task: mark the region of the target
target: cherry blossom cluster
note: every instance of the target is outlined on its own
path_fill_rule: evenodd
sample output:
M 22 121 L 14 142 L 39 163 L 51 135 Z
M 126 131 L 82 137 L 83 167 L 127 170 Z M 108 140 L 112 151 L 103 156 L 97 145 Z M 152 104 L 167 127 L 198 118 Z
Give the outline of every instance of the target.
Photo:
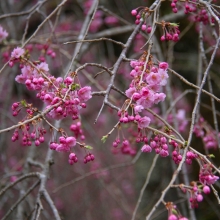
M 189 3 L 191 2 L 186 1 L 184 5 L 185 11 L 184 9 L 185 14 L 187 14 L 191 12 L 195 12 L 196 11 L 196 7 L 195 4 Z M 175 13 L 179 12 L 178 11 L 177 5 L 178 1 L 179 0 L 173 0 L 171 3 L 172 11 Z
M 33 140 L 35 144 L 35 146 L 39 146 L 42 142 L 43 144 L 45 139 L 44 136 L 46 134 L 46 130 L 42 125 L 42 119 L 38 118 L 39 119 L 34 120 L 30 123 L 26 124 L 20 126 L 19 129 L 16 129 L 13 134 L 11 140 L 14 142 L 18 140 L 19 140 L 19 130 L 23 131 L 22 132 L 22 140 L 21 144 L 24 146 L 31 146 Z M 23 101 L 13 103 L 11 108 L 13 112 L 13 116 L 17 116 L 22 109 L 26 109 L 26 113 L 27 113 L 26 117 L 23 119 L 29 119 L 33 117 L 35 112 L 38 112 L 38 110 L 31 105 L 33 104 L 28 104 L 25 100 L 21 100 Z M 32 131 L 29 133 L 31 126 L 33 127 Z
M 75 163 L 77 163 L 78 159 L 75 153 L 70 153 L 69 156 L 69 164 L 72 165 Z
M 136 138 L 136 142 L 143 142 L 146 144 L 142 150 L 144 152 L 151 152 L 151 146 L 147 145 L 148 139 L 142 132 L 147 128 L 151 121 L 150 117 L 146 116 L 141 116 L 143 109 L 151 107 L 155 104 L 157 104 L 165 99 L 166 95 L 160 91 L 162 87 L 166 85 L 168 76 L 167 71 L 169 65 L 165 62 L 160 63 L 158 67 L 153 66 L 150 55 L 147 63 L 144 62 L 143 56 L 147 57 L 145 53 L 139 60 L 131 61 L 130 65 L 133 69 L 130 73 L 130 75 L 133 79 L 130 85 L 130 88 L 126 90 L 126 96 L 131 99 L 127 100 L 118 113 L 120 123 L 128 123 L 133 122 L 137 124 L 138 128 L 138 135 Z M 133 155 L 137 152 L 130 147 L 128 140 L 123 140 L 121 148 L 122 153 Z M 113 143 L 113 147 L 116 148 L 120 145 L 120 140 L 118 137 Z M 168 155 L 167 146 L 166 150 L 162 150 L 161 155 L 166 156 Z M 129 115 L 128 110 L 129 106 L 131 106 L 132 111 Z M 133 100 L 134 104 L 131 104 Z
M 46 105 L 47 116 L 48 116 L 54 119 L 62 119 L 71 116 L 73 120 L 78 119 L 80 109 L 86 108 L 86 103 L 91 97 L 91 87 L 88 86 L 82 87 L 74 81 L 78 78 L 75 73 L 72 73 L 64 79 L 60 77 L 56 78 L 50 75 L 48 65 L 46 62 L 39 61 L 31 62 L 28 58 L 28 52 L 21 48 L 17 47 L 12 51 L 9 65 L 13 66 L 15 62 L 20 62 L 21 74 L 16 76 L 15 80 L 19 83 L 25 84 L 28 90 L 37 90 L 37 98 L 41 99 Z M 41 118 L 34 120 L 29 124 L 22 124 L 14 133 L 12 137 L 12 141 L 15 141 L 19 139 L 19 129 L 22 129 L 22 144 L 25 146 L 29 146 L 33 143 L 30 141 L 34 140 L 36 146 L 38 146 L 44 142 L 44 135 L 46 131 L 42 126 L 42 119 Z M 50 145 L 50 149 L 60 152 L 70 152 L 72 148 L 76 145 L 76 139 L 79 135 L 81 140 L 86 139 L 81 128 L 81 123 L 79 122 L 70 126 L 70 130 L 74 132 L 75 137 L 71 136 L 63 135 L 59 137 L 59 142 L 55 141 L 51 141 Z M 40 112 L 30 104 L 23 100 L 21 102 L 15 102 L 12 106 L 13 116 L 17 116 L 21 109 L 25 108 L 27 114 L 25 119 L 32 119 L 36 113 Z M 89 154 L 85 157 L 87 162 L 94 160 L 94 155 Z M 69 163 L 72 164 L 77 162 L 77 157 L 72 155 Z M 29 134 L 30 126 L 31 124 L 33 127 L 33 131 Z
M 81 126 L 81 122 L 79 121 L 75 124 L 71 124 L 70 129 L 70 130 L 74 132 L 74 135 L 77 139 L 80 135 L 80 138 L 82 141 L 85 140 L 85 136 L 83 130 Z
M 203 141 L 204 145 L 206 149 L 217 149 L 218 144 L 216 135 L 216 131 L 209 125 L 207 121 L 204 120 L 204 118 L 200 117 L 197 123 L 194 127 L 194 133 L 196 136 L 197 137 L 201 137 Z M 218 134 L 219 136 L 220 138 L 220 134 Z
M 202 191 L 204 194 L 208 194 L 210 193 L 210 189 L 209 185 L 211 185 L 215 183 L 219 178 L 219 177 L 214 175 L 212 171 L 212 165 L 210 164 L 205 163 L 201 160 L 199 160 L 201 166 L 199 176 L 199 181 L 201 184 L 202 185 L 198 185 L 198 183 L 194 181 L 192 183 L 191 181 L 191 186 L 186 186 L 182 184 L 179 186 L 180 188 L 184 193 L 189 192 L 190 194 L 190 199 L 189 199 L 191 206 L 191 208 L 198 208 L 198 202 L 202 202 L 203 200 Z M 187 154 L 189 153 L 188 151 Z
M 181 150 L 177 142 L 173 140 L 169 140 L 169 142 L 166 137 L 162 135 L 157 135 L 153 138 L 151 138 L 150 143 L 149 145 L 147 142 L 147 140 L 144 145 L 141 149 L 142 152 L 145 152 L 150 153 L 154 148 L 155 153 L 160 155 L 161 157 L 165 157 L 169 156 L 169 145 L 173 146 L 172 158 L 175 163 L 178 164 L 181 162 L 182 158 Z M 185 162 L 190 165 L 191 164 L 193 159 L 197 158 L 197 155 L 194 153 L 190 151 L 188 151 L 186 155 L 186 160 Z
M 50 49 L 50 45 L 46 44 L 35 44 L 37 45 L 31 44 L 29 44 L 25 46 L 25 50 L 23 52 L 27 53 L 25 54 L 29 54 L 31 53 L 35 50 L 37 52 L 40 52 L 38 59 L 41 62 L 45 62 L 46 60 L 46 56 L 49 57 L 51 57 L 53 60 L 56 56 L 56 52 L 51 48 Z M 2 53 L 2 54 L 4 62 L 9 62 L 9 65 L 11 66 L 15 65 L 14 64 L 13 60 L 9 60 L 11 59 L 11 54 L 9 50 L 7 50 Z M 15 58 L 14 61 L 16 61 Z M 36 50 L 37 48 L 37 51 Z
M 179 12 L 178 11 L 177 6 L 176 8 L 176 4 L 178 0 L 173 0 L 171 3 L 172 11 L 175 13 Z
M 202 202 L 203 198 L 202 194 L 200 194 L 200 193 L 196 187 L 193 187 L 193 190 L 191 192 L 191 196 L 189 201 L 190 201 L 191 208 L 198 208 L 198 202 Z
M 165 99 L 166 95 L 160 91 L 162 86 L 166 86 L 168 76 L 167 72 L 168 64 L 165 62 L 160 63 L 158 68 L 154 66 L 146 65 L 144 61 L 140 59 L 136 61 L 131 61 L 130 65 L 134 69 L 130 73 L 133 79 L 129 87 L 126 91 L 127 97 L 134 101 L 133 108 L 134 112 L 130 117 L 127 113 L 127 111 L 123 111 L 119 112 L 120 122 L 122 123 L 126 123 L 131 121 L 135 121 L 138 125 L 138 129 L 143 129 L 147 127 L 150 123 L 150 118 L 146 116 L 142 117 L 141 118 L 140 114 L 145 108 L 149 108 L 156 104 L 157 104 Z
M 198 208 L 198 202 L 202 202 L 203 201 L 203 197 L 202 193 L 207 194 L 211 193 L 210 192 L 210 188 L 209 185 L 211 185 L 215 183 L 219 178 L 219 177 L 213 174 L 212 169 L 212 164 L 208 164 L 201 158 L 193 153 L 189 151 L 187 153 L 187 157 L 197 158 L 199 162 L 200 165 L 199 182 L 194 182 L 196 181 L 191 182 L 190 186 L 186 186 L 182 184 L 179 185 L 180 189 L 185 193 L 187 192 L 190 193 L 190 199 L 189 199 L 191 206 L 191 208 Z
M 34 141 L 36 147 L 37 146 L 38 146 L 45 141 L 44 135 L 46 134 L 46 130 L 42 127 L 42 123 L 41 119 L 38 121 L 33 121 L 31 124 L 33 127 L 33 129 L 30 133 L 30 124 L 26 124 L 20 126 L 19 129 L 16 129 L 13 134 L 11 140 L 14 142 L 18 140 L 19 140 L 19 130 L 21 130 L 22 134 L 21 144 L 24 146 L 30 146 L 32 145 L 32 141 Z
M 191 182 L 190 186 L 186 186 L 182 184 L 181 183 L 180 188 L 184 193 L 188 192 L 190 195 L 189 202 L 190 200 L 191 208 L 198 208 L 198 202 L 202 202 L 203 201 L 203 197 L 202 192 L 205 194 L 209 194 L 210 192 L 210 187 L 206 185 L 198 185 L 197 182 L 193 181 L 194 182 Z
M 149 8 L 145 7 L 139 7 L 137 8 L 132 10 L 131 13 L 134 16 L 136 16 L 136 20 L 135 23 L 137 26 L 140 22 L 142 18 L 144 21 L 144 22 L 141 27 L 141 28 L 144 32 L 146 30 L 147 33 L 149 33 L 153 30 L 152 29 L 151 25 L 147 25 L 147 18 L 150 16 L 151 12 Z
M 186 14 L 193 13 L 193 20 L 197 22 L 201 22 L 205 25 L 209 23 L 209 17 L 208 13 L 206 9 L 201 7 L 197 7 L 197 2 L 193 0 L 194 1 L 188 2 L 190 1 L 185 1 L 184 6 L 184 13 Z M 178 8 L 177 6 L 178 0 L 173 0 L 171 3 L 172 10 L 175 14 L 176 13 L 178 12 Z M 214 23 L 215 21 L 213 17 L 211 17 L 211 22 Z M 181 1 L 178 3 L 182 3 Z
M 153 148 L 154 149 L 156 154 L 158 154 L 162 157 L 167 157 L 169 155 L 168 148 L 168 142 L 166 137 L 160 135 L 156 135 L 152 140 L 151 138 L 150 145 L 146 144 L 142 147 L 141 151 L 144 152 L 151 152 Z
M 192 160 L 197 158 L 198 156 L 198 155 L 190 151 L 188 151 L 186 155 L 186 162 L 189 166 L 190 165 L 192 164 Z
M 27 104 L 25 100 L 20 101 L 22 102 L 14 102 L 11 107 L 11 108 L 13 112 L 13 116 L 17 116 L 22 109 L 25 108 L 26 108 L 26 111 L 30 116 L 33 115 L 34 111 L 34 107 L 33 109 L 31 104 Z
M 203 163 L 201 166 L 199 176 L 199 180 L 202 184 L 207 185 L 211 185 L 215 183 L 219 178 L 219 177 L 213 174 L 212 169 L 212 164 Z
M 70 152 L 71 148 L 75 146 L 76 145 L 76 141 L 75 137 L 72 136 L 68 137 L 63 136 L 59 137 L 59 143 L 55 142 L 51 142 L 50 144 L 50 148 L 51 150 L 55 150 L 59 152 Z
M 59 137 L 59 143 L 55 141 L 51 141 L 50 145 L 50 149 L 53 150 L 60 152 L 70 152 L 69 157 L 69 164 L 72 165 L 77 162 L 78 162 L 78 159 L 75 153 L 71 152 L 72 149 L 77 143 L 82 147 L 88 148 L 88 146 L 84 146 L 84 145 L 77 142 L 75 137 L 71 136 L 68 137 L 64 135 L 63 135 Z M 95 156 L 93 154 L 89 153 L 87 153 L 84 158 L 84 160 L 83 160 L 85 164 L 91 161 L 93 161 L 95 160 Z
M 118 153 L 119 151 L 123 154 L 132 156 L 136 155 L 136 151 L 133 147 L 132 149 L 130 142 L 126 139 L 123 140 L 121 144 L 121 140 L 118 138 L 113 142 L 112 147 L 113 145 L 113 153 Z
M 181 162 L 182 158 L 181 150 L 178 144 L 173 140 L 172 139 L 169 143 L 171 144 L 169 145 L 172 145 L 174 149 L 172 153 L 172 158 L 175 163 L 175 164 L 179 164 Z M 197 158 L 197 154 L 194 153 L 190 151 L 188 151 L 186 155 L 186 159 L 185 162 L 189 165 L 193 164 L 192 163 L 192 160 L 196 158 Z
M 167 202 L 166 205 L 165 205 L 168 211 L 168 220 L 188 220 L 188 218 L 182 216 L 177 208 L 177 206 L 171 202 Z
M 89 153 L 84 157 L 84 162 L 85 164 L 91 161 L 94 161 L 95 157 L 93 154 Z
M 168 75 L 167 73 L 168 65 L 165 61 L 159 64 L 159 68 L 154 66 L 153 65 L 149 56 L 148 64 L 145 64 L 143 57 L 144 55 L 146 59 L 145 53 L 139 60 L 131 61 L 130 65 L 134 69 L 130 73 L 133 79 L 128 90 L 126 90 L 126 94 L 130 99 L 125 101 L 125 102 L 121 109 L 118 113 L 120 123 L 128 123 L 133 122 L 137 124 L 138 128 L 138 134 L 141 134 L 141 136 L 136 138 L 137 142 L 143 142 L 147 143 L 148 138 L 145 138 L 145 135 L 142 136 L 141 131 L 145 129 L 150 124 L 151 120 L 148 116 L 141 116 L 140 113 L 146 108 L 152 107 L 155 104 L 157 104 L 165 99 L 166 95 L 160 91 L 162 86 L 166 86 Z M 130 147 L 128 140 L 124 140 L 120 149 L 122 153 L 133 155 L 137 152 Z M 118 137 L 113 143 L 113 147 L 116 148 L 120 145 L 120 140 Z M 132 113 L 130 114 L 128 113 L 128 109 L 131 105 Z M 133 101 L 136 103 L 132 104 L 132 102 Z M 118 150 L 114 150 L 115 153 Z
M 162 26 L 163 34 L 160 39 L 162 41 L 166 41 L 164 40 L 171 41 L 177 42 L 179 39 L 179 35 L 180 33 L 178 24 L 174 23 L 172 23 L 163 21 L 157 24 L 160 24 Z
M 210 23 L 209 19 L 209 15 L 206 9 L 200 9 L 197 13 L 194 18 L 196 22 L 201 22 L 205 25 L 209 24 Z M 214 23 L 215 23 L 215 20 L 212 16 L 211 18 L 211 22 Z
M 136 138 L 136 143 L 140 143 L 141 142 L 145 144 L 149 143 L 148 142 L 148 137 L 147 139 L 146 135 L 142 134 L 141 130 L 142 131 L 141 129 L 138 129 L 138 132 L 136 136 L 135 134 Z
M 182 184 L 179 186 L 181 190 L 185 193 L 187 192 L 190 193 L 190 199 L 189 199 L 191 206 L 191 208 L 198 208 L 198 202 L 202 202 L 203 201 L 203 197 L 202 193 L 207 194 L 211 193 L 209 192 L 211 191 L 209 186 L 205 185 L 198 185 L 198 183 L 194 181 L 190 183 L 190 186 L 186 186 Z
M 48 66 L 47 62 L 33 63 L 22 57 L 25 53 L 24 49 L 18 47 L 12 51 L 11 58 L 11 63 L 19 61 L 21 68 L 21 75 L 16 76 L 15 80 L 20 83 L 25 84 L 28 90 L 35 90 L 38 92 L 36 96 L 46 103 L 47 109 L 56 104 L 61 103 L 49 111 L 48 115 L 55 119 L 61 119 L 66 117 L 71 116 L 73 120 L 78 118 L 80 108 L 86 108 L 85 102 L 91 98 L 91 87 L 87 86 L 80 88 L 79 84 L 75 83 L 74 82 L 75 75 L 69 76 L 64 79 L 60 77 L 56 78 L 50 75 Z

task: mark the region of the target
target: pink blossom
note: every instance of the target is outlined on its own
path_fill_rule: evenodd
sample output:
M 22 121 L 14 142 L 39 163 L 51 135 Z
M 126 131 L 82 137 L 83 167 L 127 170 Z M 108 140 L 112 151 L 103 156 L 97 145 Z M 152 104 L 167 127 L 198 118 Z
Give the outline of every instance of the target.
M 151 25 L 150 27 L 149 25 L 147 28 L 147 33 L 151 33 L 152 29 Z
M 210 187 L 208 186 L 204 186 L 203 189 L 203 191 L 205 194 L 209 194 L 210 192 Z
M 141 105 L 146 108 L 151 107 L 154 102 L 155 98 L 154 97 L 154 92 L 150 90 L 146 87 L 145 87 L 141 89 L 141 93 L 142 97 L 141 98 L 137 100 L 137 104 L 140 105 Z
M 218 176 L 212 175 L 208 175 L 206 179 L 206 183 L 210 185 L 215 183 L 219 178 Z
M 92 99 L 91 92 L 91 87 L 87 86 L 86 86 L 82 88 L 78 91 L 78 96 L 81 102 L 82 100 L 83 102 L 89 100 L 91 97 Z
M 196 198 L 198 202 L 201 202 L 203 200 L 203 196 L 200 194 L 198 194 Z
M 40 71 L 44 72 L 48 72 L 49 70 L 48 64 L 45 62 L 41 62 L 41 63 L 37 65 L 37 67 Z
M 4 40 L 8 35 L 8 32 L 1 27 L 3 26 L 0 26 L 0 42 Z
M 166 39 L 164 35 L 162 36 L 161 36 L 160 40 L 163 41 L 167 40 Z
M 153 95 L 151 96 L 145 97 L 141 97 L 138 101 L 137 99 L 137 104 L 140 105 L 141 105 L 145 108 L 147 108 L 151 107 L 154 102 L 154 96 Z
M 65 84 L 70 85 L 73 81 L 74 80 L 70 77 L 67 77 L 64 81 Z
M 19 59 L 17 58 L 19 58 L 24 54 L 25 50 L 19 47 L 18 47 L 14 49 L 11 54 L 11 58 Z
M 133 16 L 137 15 L 137 10 L 133 9 L 131 12 L 131 13 Z
M 135 92 L 133 95 L 133 100 L 136 101 L 141 98 L 141 95 L 139 93 Z
M 58 138 L 60 139 L 59 140 L 61 144 L 66 144 L 66 138 L 62 136 Z
M 158 73 L 160 76 L 160 81 L 159 85 L 164 86 L 167 84 L 167 80 L 169 76 L 168 77 L 167 71 L 163 69 L 159 69 L 158 72 Z
M 50 94 L 46 94 L 44 97 L 44 101 L 48 104 L 50 104 L 53 98 Z
M 63 82 L 63 78 L 62 77 L 58 77 L 57 79 L 56 77 L 56 82 L 59 84 Z
M 143 31 L 146 30 L 147 27 L 144 23 L 141 27 L 141 28 Z
M 156 85 L 160 83 L 161 82 L 161 78 L 160 74 L 153 72 L 151 72 L 151 73 L 147 75 L 146 80 L 149 85 Z
M 158 147 L 157 143 L 155 141 L 151 141 L 150 144 L 150 146 L 154 149 Z
M 159 156 L 166 157 L 169 155 L 169 152 L 166 150 L 162 149 L 159 154 L 161 155 Z
M 165 70 L 169 69 L 167 68 L 169 67 L 167 62 L 162 62 L 159 64 L 159 68 Z
M 21 70 L 23 76 L 27 78 L 31 78 L 33 73 L 33 71 L 31 67 L 29 66 L 24 65 L 22 69 Z
M 178 218 L 173 214 L 169 216 L 168 220 L 178 220 Z
M 17 75 L 15 78 L 15 80 L 19 83 L 20 83 L 24 84 L 26 80 L 26 78 L 21 74 L 22 75 Z
M 147 127 L 150 123 L 151 119 L 149 117 L 145 116 L 141 118 L 138 120 L 138 128 L 142 129 Z
M 219 177 L 212 174 L 206 173 L 206 170 L 204 173 L 200 173 L 199 175 L 199 179 L 201 183 L 205 184 L 210 185 L 214 184 L 219 178 Z
M 130 76 L 132 77 L 136 77 L 140 74 L 135 70 L 134 69 L 130 72 Z
M 67 137 L 66 140 L 67 145 L 71 147 L 75 146 L 76 144 L 76 139 L 73 137 Z
M 66 144 L 60 144 L 56 147 L 56 151 L 61 152 L 69 152 L 70 151 L 70 147 Z
M 149 145 L 145 144 L 141 149 L 142 152 L 151 152 L 152 150 L 152 149 Z
M 13 60 L 9 61 L 9 66 L 12 67 L 14 66 L 14 62 L 12 61 Z
M 135 114 L 138 114 L 139 112 L 143 112 L 141 111 L 145 108 L 141 105 L 136 105 L 134 108 Z
M 154 103 L 157 104 L 162 101 L 164 101 L 164 100 L 166 97 L 167 96 L 163 93 L 156 93 L 154 96 Z
M 69 158 L 71 160 L 73 160 L 76 156 L 76 154 L 74 153 L 70 153 Z
M 51 111 L 47 113 L 48 116 L 54 119 L 59 120 L 63 118 L 63 115 L 56 113 L 56 112 L 53 108 Z M 45 108 L 47 109 L 51 107 L 51 105 L 49 105 Z
M 143 96 L 147 97 L 150 93 L 151 92 L 147 87 L 143 87 L 141 90 L 140 94 Z
M 135 93 L 136 89 L 133 87 L 131 87 L 125 91 L 127 97 L 131 98 L 134 93 Z
M 159 86 L 161 85 L 156 84 L 158 85 L 154 84 L 156 85 L 149 85 L 148 88 L 155 92 L 159 92 L 161 87 Z
M 133 68 L 135 68 L 138 64 L 139 66 L 139 62 L 137 60 L 133 60 L 130 62 L 130 66 Z
M 152 67 L 150 72 L 158 73 L 156 72 L 158 72 L 158 68 L 153 66 L 154 67 Z

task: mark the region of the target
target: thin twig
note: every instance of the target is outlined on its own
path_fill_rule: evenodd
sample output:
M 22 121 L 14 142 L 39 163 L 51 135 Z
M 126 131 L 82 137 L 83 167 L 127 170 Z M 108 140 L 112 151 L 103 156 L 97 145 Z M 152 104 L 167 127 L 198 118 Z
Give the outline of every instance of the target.
M 142 200 L 142 198 L 144 194 L 144 192 L 149 182 L 151 175 L 156 164 L 157 160 L 159 156 L 157 153 L 154 158 L 150 168 L 148 172 L 147 177 L 143 186 L 141 189 L 138 200 L 136 204 L 135 208 L 132 215 L 132 220 L 135 220 L 136 214 L 139 206 Z
M 48 190 L 44 190 L 43 195 L 45 199 L 50 207 L 54 215 L 55 219 L 56 220 L 61 220 L 60 216 L 57 209 L 54 204 L 53 201 L 47 191 Z
M 36 172 L 32 172 L 34 173 L 29 173 L 22 176 L 12 183 L 8 185 L 0 191 L 0 196 L 1 196 L 9 189 L 18 183 L 27 178 L 36 177 L 40 178 L 40 173 Z
M 125 46 L 126 45 L 118 41 L 113 40 L 109 38 L 107 38 L 101 37 L 103 38 L 95 39 L 91 39 L 81 40 L 66 42 L 62 44 L 71 44 L 75 43 L 88 42 L 95 42 L 104 41 L 104 40 L 112 42 L 121 46 L 124 48 Z
M 22 46 L 22 48 L 30 42 L 32 38 L 34 38 L 38 32 L 49 19 L 59 10 L 59 8 L 63 6 L 68 0 L 64 0 L 48 15 L 47 17 L 37 28 L 33 34 L 26 40 Z
M 23 196 L 17 200 L 17 201 L 9 210 L 2 218 L 1 220 L 4 220 L 8 218 L 8 217 L 24 199 L 35 189 L 38 184 L 39 186 L 40 180 L 38 180 L 33 186 L 29 188 Z
M 220 205 L 220 199 L 218 193 L 218 192 L 214 187 L 212 184 L 211 187 L 213 191 L 214 195 L 215 195 L 219 205 Z
M 96 13 L 99 2 L 99 0 L 94 0 L 91 6 L 85 19 L 80 32 L 77 40 L 81 40 L 80 41 L 85 39 L 87 35 L 89 28 L 94 18 L 95 14 Z M 81 43 L 78 43 L 74 51 L 73 57 L 71 61 L 68 69 L 65 75 L 65 77 L 67 76 L 69 72 L 73 71 L 75 67 L 74 62 L 75 62 L 77 57 L 79 54 L 82 45 L 82 41 Z
M 9 16 L 9 18 L 23 16 L 29 14 L 35 10 L 36 8 L 40 7 L 48 1 L 49 0 L 43 0 L 45 1 L 41 1 L 39 2 L 27 11 L 22 12 L 12 13 L 5 14 L 0 16 L 0 19 L 8 18 Z
M 109 70 L 110 69 L 100 64 L 96 63 L 85 63 L 85 64 L 77 68 L 75 72 L 76 72 L 76 74 L 81 70 L 87 67 L 88 66 L 95 66 L 105 70 L 105 71 L 109 73 L 110 77 L 112 74 L 113 73 Z
M 195 84 L 192 83 L 187 80 L 182 76 L 173 70 L 171 69 L 169 69 L 170 72 L 174 74 L 181 80 L 188 85 L 196 89 L 199 89 L 200 87 L 195 85 Z M 218 98 L 214 95 L 207 91 L 203 89 L 200 91 L 208 95 L 213 98 L 218 102 L 220 102 L 220 99 Z

